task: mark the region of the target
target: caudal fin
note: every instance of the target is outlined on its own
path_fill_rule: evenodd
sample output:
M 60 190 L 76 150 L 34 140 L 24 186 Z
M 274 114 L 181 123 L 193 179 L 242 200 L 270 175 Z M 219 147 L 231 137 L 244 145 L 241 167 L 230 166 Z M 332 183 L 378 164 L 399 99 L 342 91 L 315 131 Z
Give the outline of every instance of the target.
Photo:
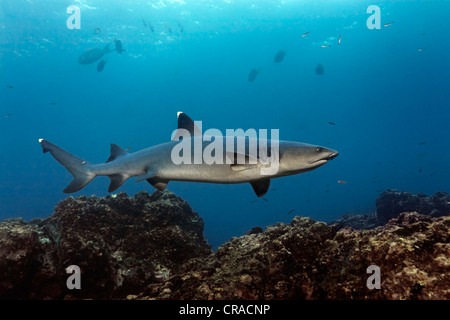
M 44 153 L 50 152 L 55 159 L 62 165 L 72 174 L 74 178 L 70 184 L 62 191 L 65 193 L 72 193 L 80 190 L 88 184 L 96 175 L 90 169 L 92 164 L 77 157 L 64 150 L 44 139 L 38 139 L 41 145 Z

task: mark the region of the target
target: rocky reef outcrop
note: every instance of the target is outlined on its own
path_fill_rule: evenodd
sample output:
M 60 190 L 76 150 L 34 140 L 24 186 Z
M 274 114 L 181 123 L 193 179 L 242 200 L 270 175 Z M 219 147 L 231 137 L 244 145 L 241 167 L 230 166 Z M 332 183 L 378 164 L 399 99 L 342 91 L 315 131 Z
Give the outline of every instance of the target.
M 428 215 L 434 217 L 446 216 L 450 215 L 450 194 L 443 192 L 436 192 L 433 196 L 428 196 L 424 194 L 414 194 L 407 192 L 402 192 L 392 189 L 388 189 L 380 194 L 376 201 L 376 211 L 373 215 L 369 214 L 360 215 L 358 214 L 353 215 L 351 214 L 344 215 L 340 219 L 329 222 L 329 224 L 339 228 L 348 227 L 355 229 L 371 229 L 386 224 L 391 218 L 397 218 L 402 212 L 416 212 L 423 215 Z
M 145 192 L 141 192 L 130 198 L 124 193 L 102 198 L 81 196 L 76 199 L 69 197 L 56 206 L 54 214 L 43 220 L 34 220 L 27 223 L 20 219 L 8 220 L 0 223 L 0 298 L 40 299 L 85 298 L 103 299 L 110 298 L 123 298 L 128 294 L 143 291 L 149 283 L 165 281 L 187 261 L 193 258 L 205 257 L 211 254 L 211 249 L 203 235 L 203 221 L 190 207 L 187 203 L 169 192 L 155 192 L 152 196 Z M 81 271 L 81 290 L 69 290 L 66 285 L 66 281 L 69 276 L 65 269 L 72 265 L 77 265 Z
M 407 192 L 402 192 L 395 190 L 385 190 L 376 201 L 377 213 L 377 219 L 380 225 L 386 223 L 392 218 L 396 218 L 400 213 L 415 211 L 421 214 L 436 217 L 450 215 L 450 194 L 443 192 L 436 192 L 433 196 L 428 196 L 424 194 L 414 194 Z
M 338 223 L 330 225 L 307 218 L 295 217 L 289 224 L 279 223 L 266 229 L 254 228 L 245 235 L 233 238 L 214 253 L 203 236 L 203 221 L 186 202 L 169 192 L 155 192 L 152 196 L 143 191 L 132 198 L 123 193 L 105 198 L 90 197 L 68 198 L 55 207 L 55 213 L 46 219 L 25 222 L 19 218 L 0 222 L 0 298 L 45 299 L 111 298 L 116 299 L 450 299 L 450 217 L 439 214 L 426 215 L 415 211 L 401 213 L 383 225 L 366 230 L 348 227 Z M 66 288 L 67 274 L 65 270 L 71 264 L 81 268 L 81 290 Z M 380 290 L 367 287 L 367 279 L 372 275 L 366 271 L 369 266 L 378 266 L 381 275 Z M 367 218 L 347 219 L 359 226 Z M 372 216 L 368 216 L 372 224 L 380 222 Z

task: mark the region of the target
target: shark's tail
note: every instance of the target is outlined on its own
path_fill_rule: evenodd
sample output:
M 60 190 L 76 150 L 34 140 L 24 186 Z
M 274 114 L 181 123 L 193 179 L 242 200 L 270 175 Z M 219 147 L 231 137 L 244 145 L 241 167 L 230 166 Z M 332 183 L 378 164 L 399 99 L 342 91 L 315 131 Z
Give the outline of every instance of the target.
M 72 174 L 74 178 L 70 184 L 62 191 L 65 193 L 72 193 L 80 190 L 88 184 L 96 175 L 91 169 L 92 164 L 77 157 L 64 150 L 44 139 L 38 139 L 41 145 L 44 153 L 50 152 L 55 159 L 62 165 Z

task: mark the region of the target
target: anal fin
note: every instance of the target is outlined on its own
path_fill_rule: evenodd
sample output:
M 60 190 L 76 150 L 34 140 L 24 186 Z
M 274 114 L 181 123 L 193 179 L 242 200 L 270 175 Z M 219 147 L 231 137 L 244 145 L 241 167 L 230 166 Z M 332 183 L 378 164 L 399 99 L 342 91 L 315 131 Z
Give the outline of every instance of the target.
M 112 192 L 119 188 L 128 178 L 128 176 L 121 174 L 112 174 L 114 175 L 110 175 L 109 177 L 111 181 L 108 190 L 108 192 Z

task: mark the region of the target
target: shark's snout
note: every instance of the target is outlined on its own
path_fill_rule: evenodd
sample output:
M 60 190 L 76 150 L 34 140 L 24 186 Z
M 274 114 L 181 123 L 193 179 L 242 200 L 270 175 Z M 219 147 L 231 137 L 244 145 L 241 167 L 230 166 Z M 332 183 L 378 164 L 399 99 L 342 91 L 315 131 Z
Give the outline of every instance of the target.
M 339 155 L 339 152 L 335 151 L 333 151 L 329 154 L 328 159 L 329 160 L 331 160 L 335 158 Z

